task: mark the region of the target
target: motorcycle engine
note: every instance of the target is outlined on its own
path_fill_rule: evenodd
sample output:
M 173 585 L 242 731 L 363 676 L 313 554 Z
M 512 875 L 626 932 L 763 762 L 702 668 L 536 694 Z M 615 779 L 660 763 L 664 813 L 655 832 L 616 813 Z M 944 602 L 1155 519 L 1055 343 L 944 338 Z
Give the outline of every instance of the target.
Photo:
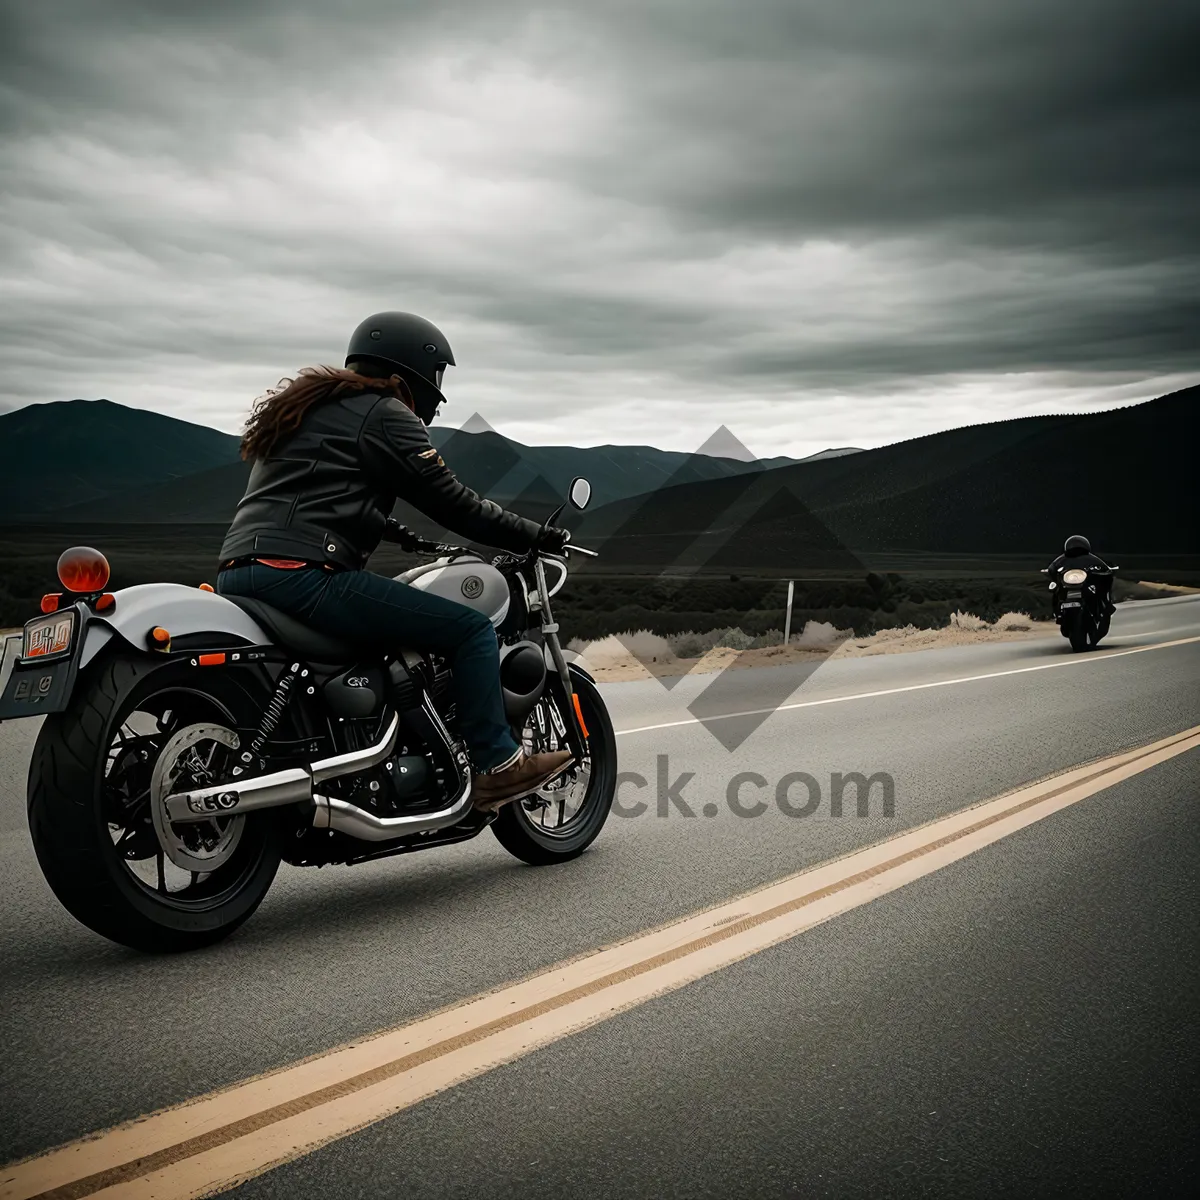
M 436 799 L 437 795 L 435 771 L 428 758 L 421 754 L 401 753 L 393 756 L 379 766 L 338 781 L 341 785 L 336 789 L 339 797 L 377 816 L 388 817 L 397 815 Z

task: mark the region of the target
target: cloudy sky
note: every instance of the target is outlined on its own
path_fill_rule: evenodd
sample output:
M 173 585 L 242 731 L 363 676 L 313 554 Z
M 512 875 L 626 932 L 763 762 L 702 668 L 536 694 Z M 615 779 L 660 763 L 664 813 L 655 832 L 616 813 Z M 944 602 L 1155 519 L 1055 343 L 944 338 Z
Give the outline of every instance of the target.
M 253 396 L 302 364 L 341 361 L 348 332 L 369 312 L 392 308 L 422 312 L 447 330 L 460 365 L 448 378 L 448 425 L 479 411 L 499 430 L 529 442 L 646 442 L 689 450 L 723 422 L 758 454 L 807 453 L 832 445 L 872 446 L 951 426 L 1036 412 L 1084 411 L 1145 398 L 1200 380 L 1199 95 L 1188 58 L 1200 32 L 1200 5 L 1132 0 L 592 0 L 545 7 L 495 0 L 408 3 L 404 0 L 84 0 L 2 4 L 0 182 L 0 406 L 98 395 L 237 431 Z

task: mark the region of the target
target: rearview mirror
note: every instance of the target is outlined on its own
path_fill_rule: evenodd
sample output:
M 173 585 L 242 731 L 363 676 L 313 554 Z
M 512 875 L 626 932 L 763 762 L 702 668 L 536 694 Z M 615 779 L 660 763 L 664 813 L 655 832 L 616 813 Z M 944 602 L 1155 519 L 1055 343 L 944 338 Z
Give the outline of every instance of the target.
M 589 481 L 582 477 L 575 477 L 570 484 L 568 495 L 571 505 L 578 510 L 584 510 L 589 503 L 592 489 Z

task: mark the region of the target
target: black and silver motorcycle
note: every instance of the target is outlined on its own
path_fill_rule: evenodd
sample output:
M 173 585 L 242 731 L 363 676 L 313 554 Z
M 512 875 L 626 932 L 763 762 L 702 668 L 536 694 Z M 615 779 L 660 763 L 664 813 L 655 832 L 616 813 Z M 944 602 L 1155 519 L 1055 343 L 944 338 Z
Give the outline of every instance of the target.
M 409 546 L 439 556 L 397 578 L 487 613 L 498 633 L 504 701 L 510 724 L 530 752 L 569 748 L 575 757 L 568 770 L 536 793 L 487 813 L 472 806 L 470 765 L 457 729 L 447 661 L 434 654 L 406 650 L 387 658 L 330 638 L 255 600 L 162 582 L 106 593 L 109 566 L 100 553 L 83 547 L 64 552 L 58 566 L 65 593 L 44 597 L 41 614 L 6 641 L 0 664 L 0 719 L 45 715 L 28 772 L 28 819 L 38 861 L 57 898 L 81 923 L 117 942 L 146 951 L 178 951 L 207 945 L 228 935 L 256 910 L 282 861 L 297 865 L 349 864 L 466 840 L 490 827 L 505 849 L 531 865 L 561 862 L 580 855 L 608 819 L 616 784 L 616 744 L 610 719 L 593 678 L 562 650 L 550 603 L 567 578 L 566 557 L 500 555 L 489 562 L 458 547 L 425 541 L 393 526 Z M 583 509 L 592 490 L 585 479 L 571 483 L 570 503 Z
M 1108 633 L 1111 620 L 1111 608 L 1101 595 L 1091 568 L 1084 566 L 1072 566 L 1068 563 L 1054 568 L 1042 568 L 1042 573 L 1053 575 L 1048 584 L 1052 597 L 1053 614 L 1063 637 L 1068 639 L 1073 651 L 1080 652 L 1095 648 Z M 1108 567 L 1108 572 L 1115 572 L 1120 568 Z

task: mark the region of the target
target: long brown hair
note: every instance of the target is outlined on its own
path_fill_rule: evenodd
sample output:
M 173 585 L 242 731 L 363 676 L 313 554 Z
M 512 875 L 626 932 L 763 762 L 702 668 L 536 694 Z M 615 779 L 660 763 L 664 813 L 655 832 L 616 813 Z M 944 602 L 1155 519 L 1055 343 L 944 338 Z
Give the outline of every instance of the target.
M 257 399 L 245 426 L 241 446 L 241 457 L 246 460 L 266 457 L 281 439 L 295 430 L 308 410 L 315 405 L 355 393 L 370 392 L 396 397 L 412 411 L 413 399 L 407 383 L 397 374 L 387 378 L 373 378 L 348 369 L 328 366 L 302 368 L 294 378 L 285 378 Z

